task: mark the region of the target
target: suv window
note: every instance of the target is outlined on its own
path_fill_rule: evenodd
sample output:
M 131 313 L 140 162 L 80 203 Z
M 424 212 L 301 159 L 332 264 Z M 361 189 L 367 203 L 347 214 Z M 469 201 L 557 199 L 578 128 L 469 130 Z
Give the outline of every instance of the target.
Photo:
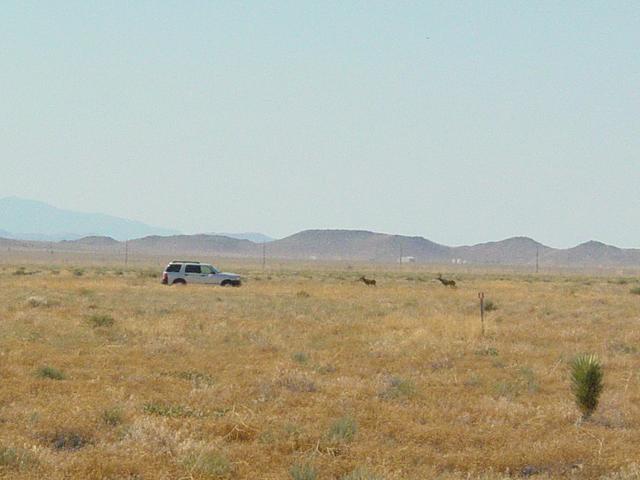
M 201 273 L 206 274 L 211 274 L 215 273 L 212 267 L 207 265 L 202 265 L 201 268 Z
M 201 269 L 200 265 L 187 265 L 186 264 L 185 273 L 201 273 Z
M 166 268 L 166 272 L 179 272 L 181 268 L 182 265 L 180 264 L 171 264 Z

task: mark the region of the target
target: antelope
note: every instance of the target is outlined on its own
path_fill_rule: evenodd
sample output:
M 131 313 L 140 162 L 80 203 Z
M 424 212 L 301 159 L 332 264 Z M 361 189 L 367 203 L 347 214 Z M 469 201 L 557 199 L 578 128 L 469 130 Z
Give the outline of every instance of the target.
M 363 282 L 368 286 L 376 286 L 376 280 L 374 279 L 368 279 L 364 276 L 361 276 L 358 280 Z
M 444 286 L 448 286 L 454 288 L 456 287 L 456 282 L 453 280 L 444 279 L 440 273 L 437 278 Z

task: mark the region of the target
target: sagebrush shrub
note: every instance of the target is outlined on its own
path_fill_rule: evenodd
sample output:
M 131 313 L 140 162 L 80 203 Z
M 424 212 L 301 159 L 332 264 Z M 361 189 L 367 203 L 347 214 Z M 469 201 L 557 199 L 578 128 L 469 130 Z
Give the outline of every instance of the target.
M 600 395 L 603 389 L 603 369 L 600 361 L 595 354 L 584 354 L 575 358 L 571 365 L 571 374 L 572 390 L 574 394 L 576 403 L 581 412 L 584 420 L 589 418 L 596 409 L 598 405 Z
M 383 480 L 383 477 L 374 474 L 363 468 L 357 468 L 351 472 L 341 477 L 341 480 Z
M 116 407 L 103 411 L 102 415 L 102 419 L 104 423 L 110 426 L 116 426 L 122 423 L 123 419 L 123 414 L 122 409 L 118 407 Z
M 404 397 L 408 398 L 414 396 L 416 390 L 415 385 L 412 380 L 398 377 L 392 377 L 389 381 L 388 387 L 384 391 L 379 394 L 380 397 L 387 400 L 400 398 Z
M 31 451 L 22 448 L 6 447 L 0 447 L 0 467 L 4 467 L 8 469 L 21 470 L 35 465 L 38 463 L 37 459 Z
M 85 433 L 80 431 L 64 429 L 57 431 L 50 436 L 50 445 L 57 450 L 66 450 L 73 451 L 78 450 L 92 443 L 90 438 Z
M 480 349 L 475 351 L 475 354 L 479 356 L 498 356 L 499 353 L 497 349 L 493 347 L 485 347 L 487 348 Z
M 145 414 L 176 418 L 181 417 L 204 417 L 206 413 L 199 410 L 194 410 L 187 406 L 176 404 L 169 404 L 158 402 L 148 402 L 143 405 L 142 409 Z
M 64 373 L 60 370 L 53 367 L 47 366 L 41 366 L 37 371 L 37 376 L 41 378 L 46 378 L 56 380 L 63 380 L 65 377 Z
M 275 384 L 278 386 L 283 387 L 290 391 L 295 392 L 305 392 L 312 393 L 317 391 L 317 387 L 315 383 L 311 380 L 305 377 L 297 375 L 288 375 L 279 379 Z
M 296 464 L 291 467 L 289 471 L 292 480 L 316 480 L 317 476 L 317 472 L 315 468 L 308 464 Z
M 197 453 L 193 453 L 187 456 L 184 462 L 185 466 L 192 472 L 199 473 L 208 477 L 225 477 L 230 473 L 231 465 L 228 459 L 220 453 L 214 450 L 207 450 Z
M 304 352 L 295 352 L 292 357 L 294 361 L 298 362 L 303 364 L 307 362 L 309 359 L 308 355 Z
M 194 371 L 182 371 L 174 374 L 177 377 L 181 379 L 191 381 L 194 388 L 200 388 L 207 387 L 211 386 L 215 384 L 215 380 L 210 374 L 202 372 Z
M 330 428 L 328 434 L 330 440 L 334 442 L 348 442 L 352 441 L 357 431 L 357 423 L 352 417 L 346 416 L 348 417 L 343 417 L 335 421 Z
M 90 324 L 94 327 L 111 327 L 114 323 L 114 319 L 110 315 L 104 314 L 95 314 L 90 316 L 88 320 Z
M 484 303 L 484 310 L 485 312 L 489 312 L 494 311 L 498 309 L 497 305 L 491 300 L 485 300 Z

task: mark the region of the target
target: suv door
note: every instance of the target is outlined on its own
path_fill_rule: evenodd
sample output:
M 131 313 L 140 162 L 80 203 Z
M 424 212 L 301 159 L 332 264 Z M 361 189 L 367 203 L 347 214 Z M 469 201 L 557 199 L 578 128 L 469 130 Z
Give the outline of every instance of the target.
M 186 283 L 205 283 L 206 274 L 202 274 L 201 265 L 187 264 L 185 267 L 185 271 L 184 275 Z
M 211 265 L 200 265 L 201 268 L 203 283 L 212 284 L 220 284 L 220 279 L 218 273 Z

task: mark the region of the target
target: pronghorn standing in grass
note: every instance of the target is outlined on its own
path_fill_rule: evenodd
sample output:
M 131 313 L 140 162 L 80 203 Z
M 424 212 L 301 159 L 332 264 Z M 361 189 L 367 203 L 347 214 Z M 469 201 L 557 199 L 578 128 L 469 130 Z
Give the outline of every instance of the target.
M 363 282 L 364 283 L 368 286 L 376 286 L 376 280 L 374 279 L 368 279 L 364 276 L 361 276 L 358 280 Z

